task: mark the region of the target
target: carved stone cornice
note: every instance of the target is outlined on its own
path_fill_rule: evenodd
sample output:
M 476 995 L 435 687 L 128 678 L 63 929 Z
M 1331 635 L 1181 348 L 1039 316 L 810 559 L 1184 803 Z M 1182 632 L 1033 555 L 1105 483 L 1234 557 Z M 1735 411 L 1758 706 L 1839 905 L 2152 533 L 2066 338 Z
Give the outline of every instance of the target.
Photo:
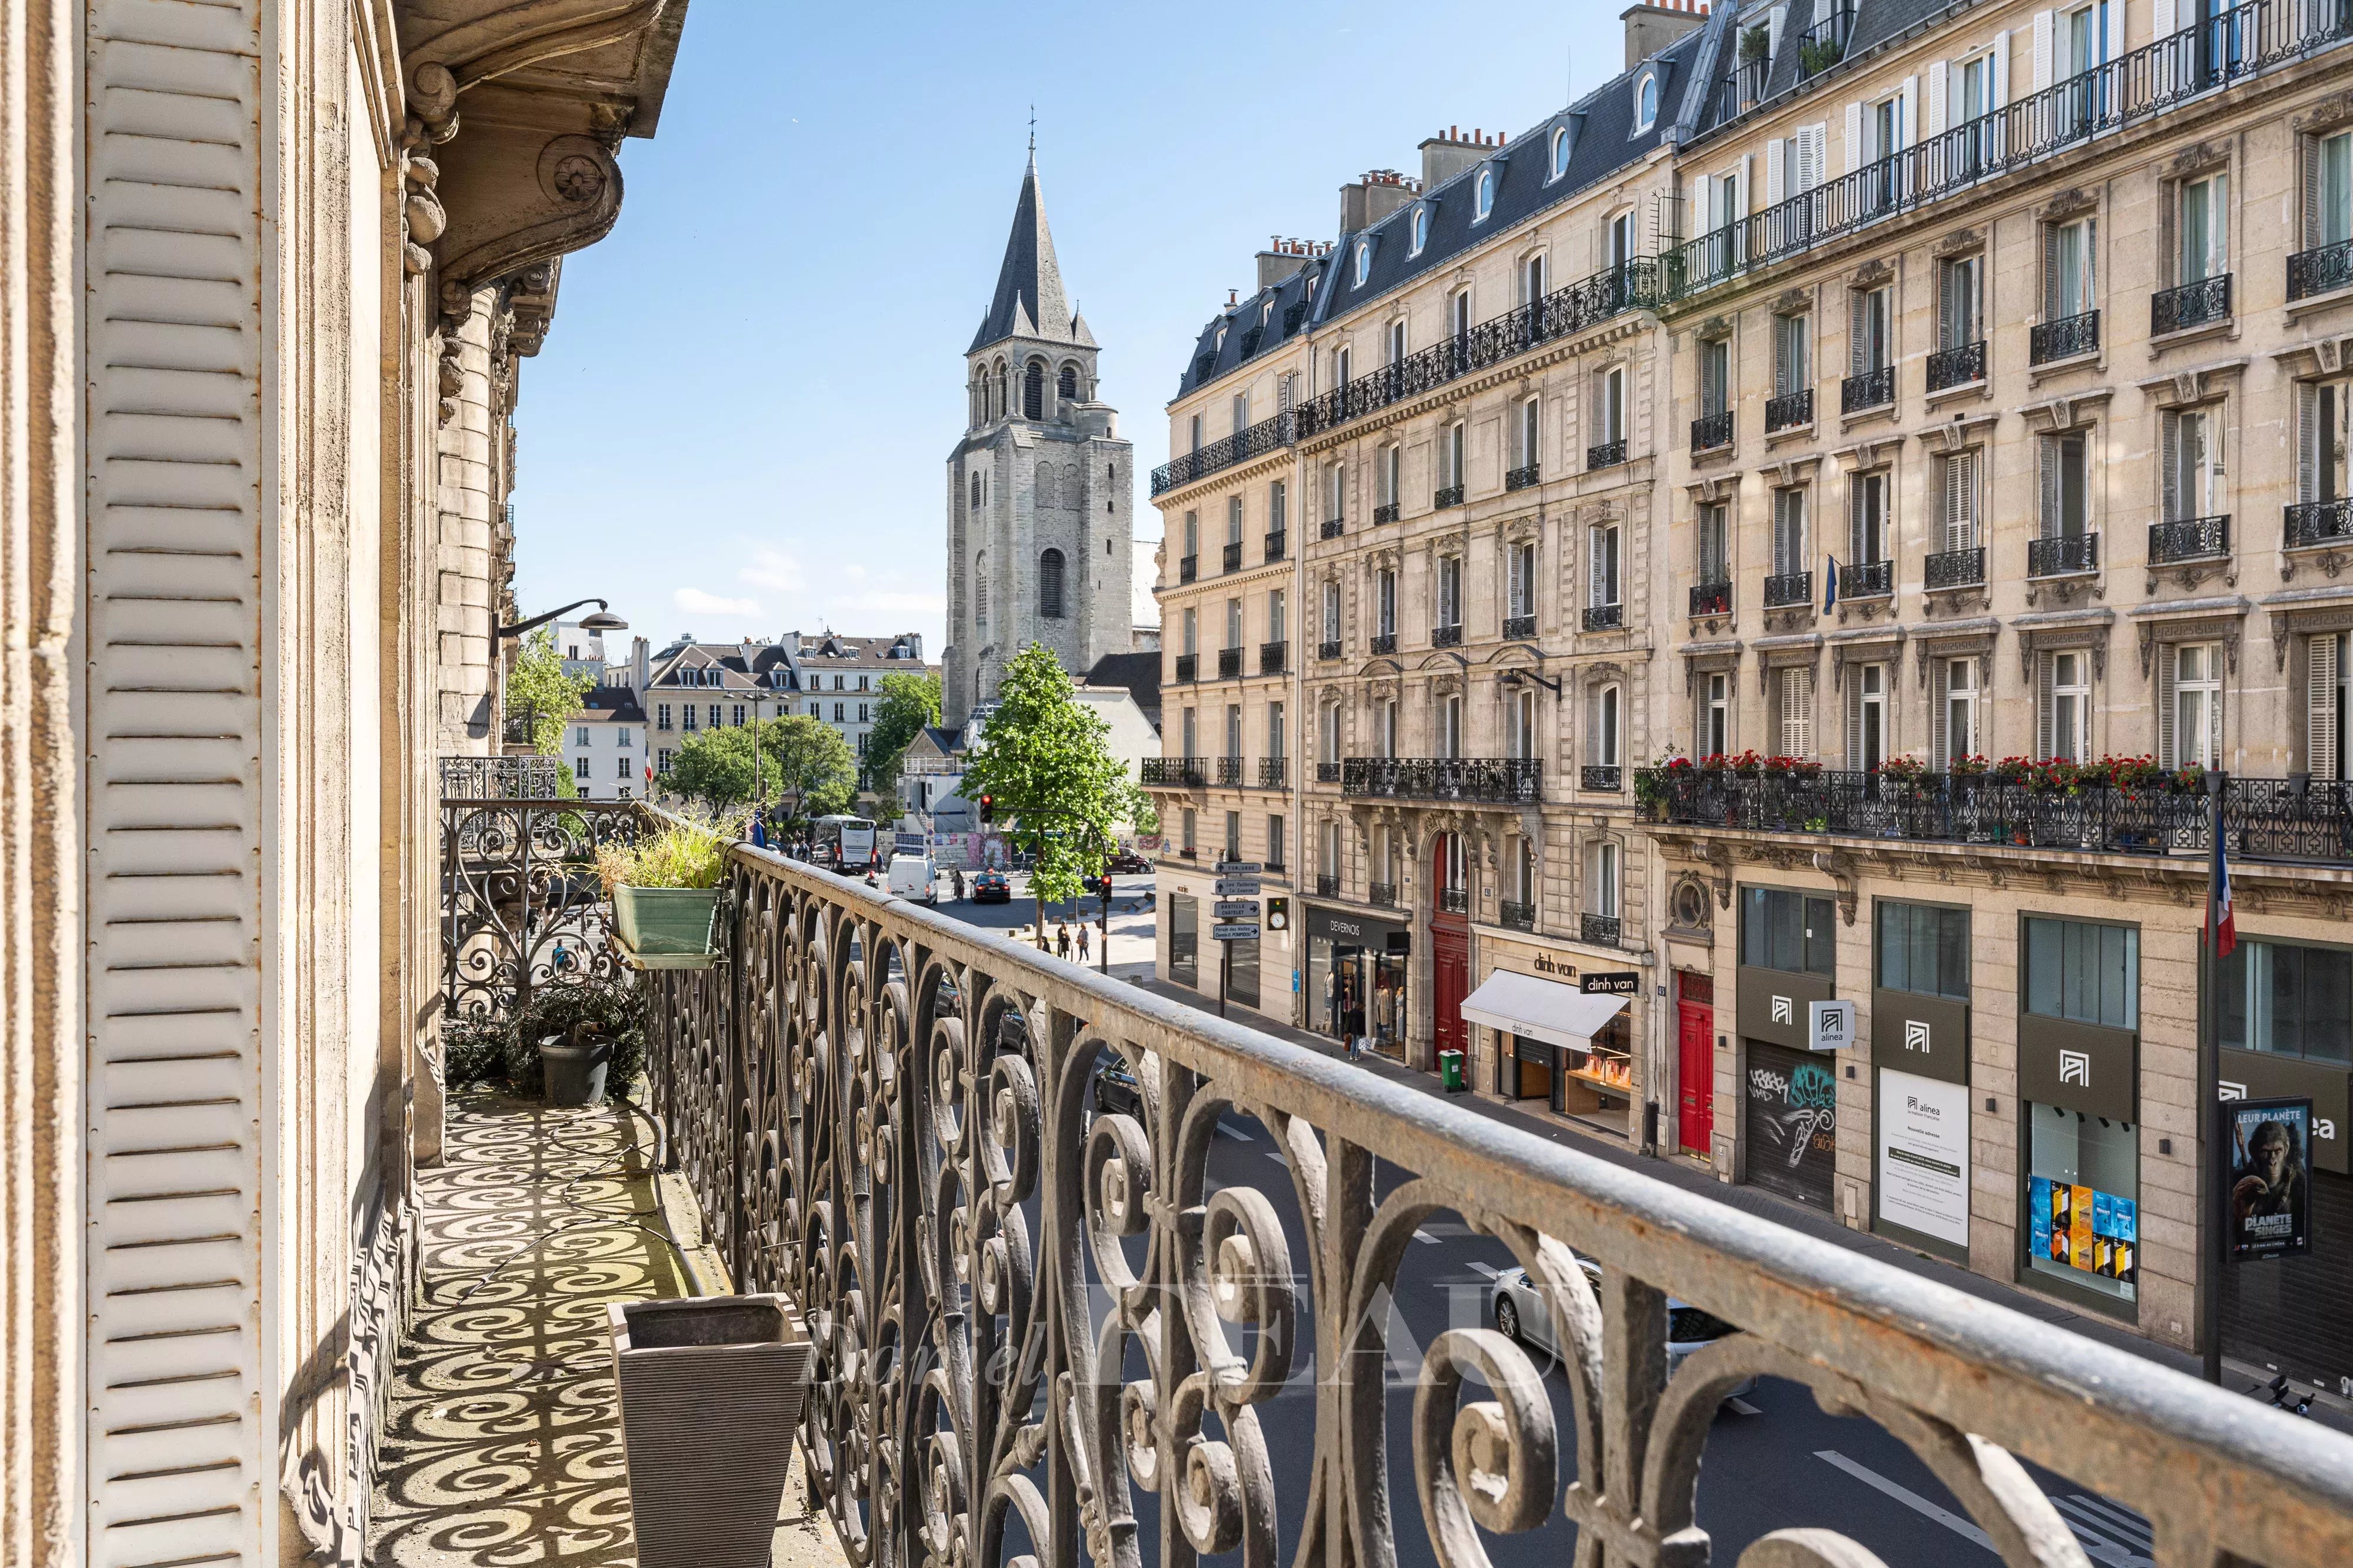
M 1866 290 L 1875 289 L 1892 281 L 1894 276 L 1894 268 L 1884 258 L 1872 258 L 1860 264 L 1848 278 L 1849 287 L 1857 290 Z
M 2245 355 L 2229 360 L 2185 368 L 2138 381 L 2134 385 L 2150 401 L 2161 408 L 2176 408 L 2197 405 L 2223 395 L 2229 384 L 2238 383 L 2251 362 Z
M 2083 649 L 2092 653 L 2094 679 L 2105 679 L 2106 654 L 2114 611 L 2104 609 L 2070 613 L 2052 612 L 2038 616 L 2019 617 L 2011 623 L 2018 635 L 2021 679 L 2031 679 L 2034 656 L 2044 651 Z
M 1984 234 L 1973 228 L 1965 228 L 1947 235 L 1939 239 L 1935 247 L 1935 254 L 1940 258 L 1950 258 L 1983 249 L 1986 243 Z
M 2200 142 L 2182 151 L 2160 164 L 2160 174 L 2163 178 L 2179 180 L 2228 165 L 2231 157 L 2228 143 Z
M 2160 643 L 2219 641 L 2224 645 L 2228 672 L 2235 675 L 2239 668 L 2240 648 L 2248 607 L 2242 599 L 2236 609 L 2212 614 L 2140 618 L 2137 625 L 2140 671 L 2145 678 L 2150 673 L 2154 647 Z
M 2057 194 L 2039 209 L 2036 216 L 2040 221 L 2047 223 L 2060 221 L 2095 210 L 2099 204 L 2096 194 L 2074 187 Z
M 2044 434 L 2073 428 L 2081 424 L 2093 413 L 2104 407 L 2113 395 L 2112 388 L 2096 387 L 2021 406 L 2019 411 L 2025 418 L 2031 432 Z
M 2292 128 L 2300 132 L 2313 132 L 2330 129 L 2353 121 L 2353 89 L 2334 94 L 2317 100 L 2309 109 L 2291 118 Z
M 1900 449 L 1904 437 L 1900 432 L 1890 431 L 1834 450 L 1830 454 L 1845 473 L 1853 474 L 1881 468 L 1893 461 Z
M 1685 488 L 1695 503 L 1705 505 L 1736 499 L 1742 475 L 1738 469 L 1733 469 L 1687 482 Z
M 1795 315 L 1809 312 L 1814 305 L 1814 294 L 1810 289 L 1793 287 L 1783 289 L 1776 298 L 1771 307 L 1772 313 L 1778 315 Z
M 1946 456 L 1955 455 L 1980 440 L 1989 439 L 1999 421 L 1999 414 L 1984 414 L 1930 424 L 1922 427 L 1918 433 L 1924 448 L 1934 455 Z

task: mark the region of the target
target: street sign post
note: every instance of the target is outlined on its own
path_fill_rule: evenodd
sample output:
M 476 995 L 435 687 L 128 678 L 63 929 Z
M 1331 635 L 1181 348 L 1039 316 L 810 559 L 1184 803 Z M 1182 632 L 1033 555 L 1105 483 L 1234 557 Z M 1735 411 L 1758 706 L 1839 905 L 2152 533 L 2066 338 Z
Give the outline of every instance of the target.
M 1233 860 L 1216 862 L 1213 868 L 1218 877 L 1240 876 L 1257 877 L 1263 871 L 1262 863 Z
M 1214 883 L 1213 892 L 1219 899 L 1240 898 L 1255 898 L 1262 892 L 1262 883 L 1255 877 L 1240 877 L 1236 878 L 1221 878 Z
M 1214 924 L 1212 933 L 1213 939 L 1222 942 L 1260 940 L 1262 926 L 1257 921 L 1253 921 Z
M 1260 907 L 1255 900 L 1220 900 L 1213 903 L 1213 916 L 1219 921 L 1253 921 L 1259 918 Z

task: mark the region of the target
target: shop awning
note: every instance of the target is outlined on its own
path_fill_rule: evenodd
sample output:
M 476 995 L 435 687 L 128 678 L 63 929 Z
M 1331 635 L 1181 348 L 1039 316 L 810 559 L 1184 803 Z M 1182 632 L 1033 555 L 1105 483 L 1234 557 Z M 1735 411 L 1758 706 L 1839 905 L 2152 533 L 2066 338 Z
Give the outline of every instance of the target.
M 1624 996 L 1584 994 L 1572 986 L 1524 974 L 1498 971 L 1491 974 L 1460 1006 L 1463 1020 L 1581 1051 L 1591 1049 L 1591 1037 L 1626 1005 Z

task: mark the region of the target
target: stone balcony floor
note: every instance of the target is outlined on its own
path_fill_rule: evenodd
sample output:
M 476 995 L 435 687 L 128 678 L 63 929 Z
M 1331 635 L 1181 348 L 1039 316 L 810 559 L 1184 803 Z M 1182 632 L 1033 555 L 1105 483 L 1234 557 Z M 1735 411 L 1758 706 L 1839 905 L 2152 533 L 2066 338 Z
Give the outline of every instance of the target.
M 450 1102 L 442 1164 L 420 1172 L 419 1300 L 396 1360 L 372 1521 L 369 1562 L 427 1568 L 519 1568 L 538 1563 L 625 1568 L 637 1561 L 606 1324 L 607 1301 L 688 1295 L 697 1276 L 714 1292 L 728 1289 L 716 1256 L 696 1247 L 686 1267 L 668 1238 L 699 1234 L 692 1203 L 677 1179 L 653 1176 L 653 1125 L 626 1106 L 566 1110 L 499 1094 L 460 1093 Z M 842 1568 L 845 1561 L 828 1523 L 807 1509 L 798 1464 L 780 1510 L 774 1560 L 778 1568 Z

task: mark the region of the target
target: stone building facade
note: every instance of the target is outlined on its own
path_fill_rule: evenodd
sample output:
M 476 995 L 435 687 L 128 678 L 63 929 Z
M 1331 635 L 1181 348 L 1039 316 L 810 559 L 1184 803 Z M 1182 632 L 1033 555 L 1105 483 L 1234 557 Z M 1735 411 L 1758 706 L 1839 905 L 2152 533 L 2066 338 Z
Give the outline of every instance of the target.
M 947 460 L 947 645 L 943 650 L 944 718 L 952 727 L 993 698 L 1006 661 L 1033 643 L 1050 647 L 1074 679 L 1082 679 L 1103 656 L 1130 652 L 1132 640 L 1133 467 L 1131 446 L 1118 436 L 1116 411 L 1099 398 L 1096 342 L 1065 294 L 1042 205 L 1033 149 L 991 304 L 967 351 L 968 426 Z
M 439 1154 L 438 757 L 495 751 L 512 554 L 513 412 L 522 366 L 549 328 L 562 255 L 602 237 L 618 216 L 623 139 L 653 134 L 686 7 L 367 0 L 340 6 L 9 0 L 0 16 L 0 330 L 12 366 L 0 381 L 0 574 L 9 649 L 0 679 L 0 849 L 10 1086 L 0 1098 L 5 1375 L 0 1382 L 0 1559 L 14 1563 L 359 1562 L 365 1551 L 382 1390 L 414 1258 L 413 1171 Z

